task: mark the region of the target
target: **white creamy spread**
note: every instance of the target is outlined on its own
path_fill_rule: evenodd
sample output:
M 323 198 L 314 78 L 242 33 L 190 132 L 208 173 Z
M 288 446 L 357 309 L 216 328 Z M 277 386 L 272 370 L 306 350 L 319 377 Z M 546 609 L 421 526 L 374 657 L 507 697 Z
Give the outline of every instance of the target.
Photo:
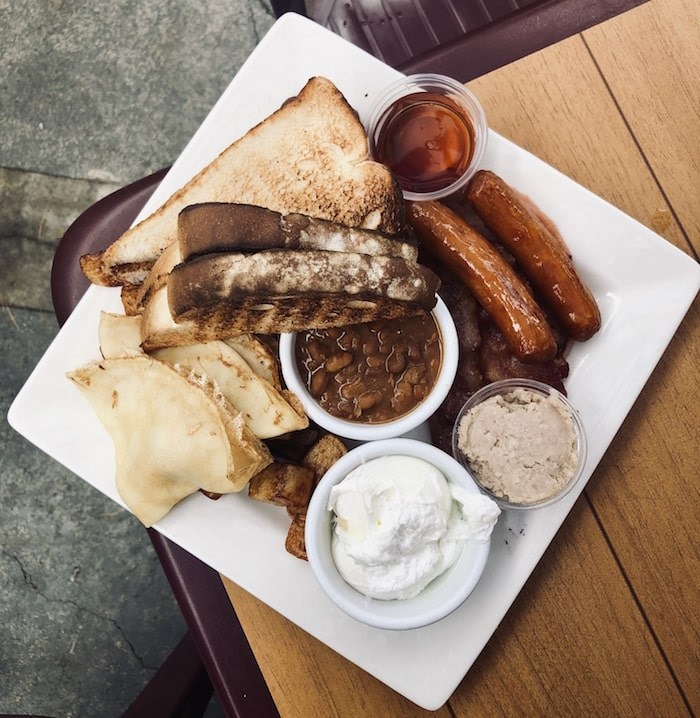
M 464 454 L 470 469 L 479 482 L 496 496 L 524 505 L 537 503 L 558 494 L 573 476 L 578 464 L 577 440 L 572 418 L 566 406 L 555 392 L 547 396 L 524 389 L 516 389 L 506 394 L 493 396 L 470 409 L 461 420 L 458 429 L 458 448 Z
M 481 494 L 472 494 L 447 479 L 435 466 L 419 458 L 399 454 L 373 459 L 357 467 L 331 490 L 328 508 L 336 514 L 333 538 L 333 555 L 337 568 L 345 580 L 358 591 L 369 597 L 386 600 L 413 598 L 459 558 L 466 540 L 487 541 L 500 513 L 496 503 Z

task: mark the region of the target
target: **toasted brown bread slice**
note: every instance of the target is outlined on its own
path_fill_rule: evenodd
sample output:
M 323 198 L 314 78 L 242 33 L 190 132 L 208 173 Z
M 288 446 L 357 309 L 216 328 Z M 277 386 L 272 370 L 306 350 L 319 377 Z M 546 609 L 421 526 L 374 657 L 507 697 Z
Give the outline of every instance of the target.
M 440 280 L 429 269 L 415 262 L 408 262 L 398 257 L 372 256 L 355 253 L 318 250 L 266 250 L 247 255 L 235 253 L 205 255 L 178 265 L 171 271 L 167 283 L 169 307 L 176 322 L 209 314 L 209 308 L 223 303 L 238 307 L 252 297 L 258 305 L 278 304 L 289 299 L 306 305 L 309 297 L 313 299 L 330 296 L 342 297 L 338 311 L 344 311 L 356 299 L 361 303 L 379 298 L 415 304 L 427 311 L 434 307 Z
M 417 303 L 390 299 L 384 297 L 340 294 L 269 297 L 264 301 L 254 296 L 245 297 L 234 302 L 223 302 L 197 310 L 189 319 L 175 323 L 168 304 L 167 287 L 161 287 L 151 298 L 142 316 L 141 329 L 143 350 L 148 351 L 163 347 L 189 344 L 227 338 L 247 333 L 266 334 L 300 331 L 310 328 L 323 328 L 368 322 L 381 318 L 389 319 L 420 314 L 426 310 Z
M 377 231 L 348 226 L 298 213 L 282 214 L 260 206 L 238 203 L 204 203 L 188 206 L 180 212 L 178 219 L 178 240 L 181 262 L 200 255 L 217 252 L 244 251 L 257 251 L 267 249 L 318 249 L 374 255 L 396 256 L 411 261 L 417 261 L 418 251 L 416 242 L 390 236 Z
M 143 282 L 151 266 L 165 248 L 176 239 L 177 215 L 185 206 L 203 202 L 243 202 L 263 206 L 282 213 L 299 212 L 349 225 L 381 230 L 389 234 L 396 234 L 403 225 L 403 202 L 400 190 L 387 168 L 369 159 L 366 133 L 357 115 L 334 84 L 326 78 L 316 77 L 310 79 L 300 93 L 226 149 L 150 216 L 126 232 L 104 252 L 81 257 L 81 268 L 93 283 L 115 286 Z
M 196 325 L 198 334 L 208 336 L 229 336 L 243 333 L 272 334 L 301 331 L 311 328 L 324 328 L 369 322 L 378 319 L 392 319 L 420 314 L 427 310 L 418 303 L 391 299 L 380 296 L 364 296 L 350 297 L 344 294 L 314 295 L 309 294 L 301 298 L 269 296 L 262 301 L 260 297 L 248 297 L 232 302 L 221 302 L 209 307 L 196 309 L 186 322 L 187 326 Z M 178 335 L 178 341 L 183 341 L 181 331 Z
M 416 261 L 418 254 L 417 243 L 411 240 L 390 236 L 378 231 L 351 227 L 297 213 L 283 214 L 253 205 L 234 203 L 204 203 L 185 207 L 178 216 L 178 239 L 164 250 L 137 291 L 127 311 L 134 314 L 143 312 L 152 294 L 166 283 L 170 272 L 179 263 L 207 253 L 239 251 L 257 251 L 267 249 L 314 249 L 400 257 L 408 261 Z
M 168 304 L 167 286 L 163 286 L 152 294 L 144 310 L 141 321 L 141 346 L 146 353 L 160 348 L 186 345 L 209 341 L 215 339 L 225 339 L 231 336 L 236 336 L 236 332 L 215 334 L 204 325 L 200 326 L 193 321 L 183 322 L 177 325 L 172 317 Z
M 175 241 L 165 249 L 154 263 L 142 284 L 136 285 L 138 289 L 133 295 L 133 301 L 130 308 L 136 313 L 142 313 L 150 300 L 151 296 L 160 288 L 165 286 L 169 275 L 173 268 L 182 261 L 179 242 Z
M 132 316 L 141 314 L 143 310 L 139 300 L 142 285 L 138 285 L 126 284 L 121 287 L 121 301 L 126 315 Z

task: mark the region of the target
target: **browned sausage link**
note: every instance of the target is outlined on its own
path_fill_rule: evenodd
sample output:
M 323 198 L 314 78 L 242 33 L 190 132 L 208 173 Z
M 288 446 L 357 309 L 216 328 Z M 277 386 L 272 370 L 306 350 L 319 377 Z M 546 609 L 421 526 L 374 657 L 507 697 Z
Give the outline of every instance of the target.
M 585 341 L 599 330 L 601 322 L 600 311 L 594 298 L 577 273 L 567 252 L 537 215 L 529 210 L 515 191 L 494 173 L 482 170 L 473 177 L 468 186 L 467 199 L 487 226 L 515 258 L 523 272 L 570 337 L 579 341 Z
M 541 310 L 525 285 L 510 266 L 489 241 L 449 208 L 437 202 L 427 201 L 416 203 L 407 201 L 407 217 L 426 249 L 463 281 L 479 303 L 483 306 L 502 333 L 516 356 L 523 362 L 536 362 L 550 359 L 556 354 L 556 344 L 549 326 Z

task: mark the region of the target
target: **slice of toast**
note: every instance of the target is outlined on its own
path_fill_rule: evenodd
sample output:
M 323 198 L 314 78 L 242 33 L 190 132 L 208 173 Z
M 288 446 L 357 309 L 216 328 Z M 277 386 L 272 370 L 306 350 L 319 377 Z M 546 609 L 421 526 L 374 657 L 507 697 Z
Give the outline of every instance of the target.
M 418 255 L 417 243 L 401 237 L 387 235 L 378 231 L 352 227 L 298 213 L 282 214 L 259 206 L 235 203 L 202 203 L 188 206 L 179 213 L 177 228 L 177 240 L 163 251 L 138 289 L 128 307 L 129 313 L 142 313 L 153 293 L 166 284 L 171 270 L 180 263 L 205 254 L 236 251 L 250 252 L 268 249 L 312 249 L 398 257 L 414 263 Z
M 378 231 L 352 227 L 298 213 L 282 214 L 260 206 L 240 203 L 202 203 L 188 206 L 179 213 L 178 222 L 179 261 L 187 261 L 197 256 L 210 253 L 237 251 L 247 252 L 269 249 L 319 249 L 342 252 L 355 252 L 361 254 L 395 256 L 410 261 L 416 261 L 418 256 L 417 242 L 390 236 Z
M 390 299 L 384 296 L 349 296 L 345 294 L 312 295 L 279 297 L 271 296 L 262 301 L 260 297 L 245 297 L 233 302 L 224 302 L 198 309 L 195 316 L 180 322 L 175 322 L 168 305 L 167 287 L 161 287 L 151 298 L 142 316 L 141 323 L 142 348 L 147 352 L 163 347 L 185 345 L 217 339 L 224 339 L 247 333 L 266 334 L 300 331 L 311 328 L 324 328 L 369 322 L 381 318 L 390 319 L 420 314 L 426 310 L 419 303 Z
M 300 93 L 226 149 L 151 215 L 125 233 L 103 252 L 82 256 L 81 266 L 86 276 L 94 283 L 112 286 L 141 283 L 162 251 L 176 239 L 178 213 L 186 206 L 203 202 L 242 202 L 263 206 L 282 213 L 299 212 L 349 225 L 380 230 L 389 234 L 396 234 L 403 226 L 403 201 L 401 191 L 387 168 L 368 159 L 368 145 L 366 133 L 356 113 L 331 81 L 320 76 L 310 79 Z
M 305 306 L 309 297 L 312 302 L 324 296 L 343 297 L 341 304 L 334 313 L 345 311 L 354 302 L 355 307 L 378 298 L 414 304 L 429 312 L 434 306 L 439 280 L 429 269 L 415 262 L 409 262 L 397 257 L 364 255 L 358 253 L 317 250 L 265 250 L 251 254 L 231 253 L 205 255 L 175 266 L 167 280 L 168 301 L 172 315 L 176 322 L 209 315 L 213 307 L 222 304 L 238 306 L 252 298 L 258 305 L 279 304 L 287 298 Z

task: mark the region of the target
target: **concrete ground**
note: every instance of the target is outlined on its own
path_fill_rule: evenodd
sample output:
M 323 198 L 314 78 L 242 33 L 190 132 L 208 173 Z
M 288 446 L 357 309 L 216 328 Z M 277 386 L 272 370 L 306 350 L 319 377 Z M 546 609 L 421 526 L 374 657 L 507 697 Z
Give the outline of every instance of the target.
M 10 403 L 58 330 L 52 310 L 49 282 L 53 250 L 71 221 L 101 196 L 173 162 L 227 84 L 275 18 L 266 0 L 173 0 L 166 3 L 153 0 L 81 0 L 40 2 L 0 0 L 0 403 L 0 714 L 40 714 L 59 718 L 119 716 L 148 681 L 185 631 L 184 623 L 143 527 L 131 516 L 15 434 L 6 423 Z M 214 702 L 207 715 L 221 715 L 221 708 Z

